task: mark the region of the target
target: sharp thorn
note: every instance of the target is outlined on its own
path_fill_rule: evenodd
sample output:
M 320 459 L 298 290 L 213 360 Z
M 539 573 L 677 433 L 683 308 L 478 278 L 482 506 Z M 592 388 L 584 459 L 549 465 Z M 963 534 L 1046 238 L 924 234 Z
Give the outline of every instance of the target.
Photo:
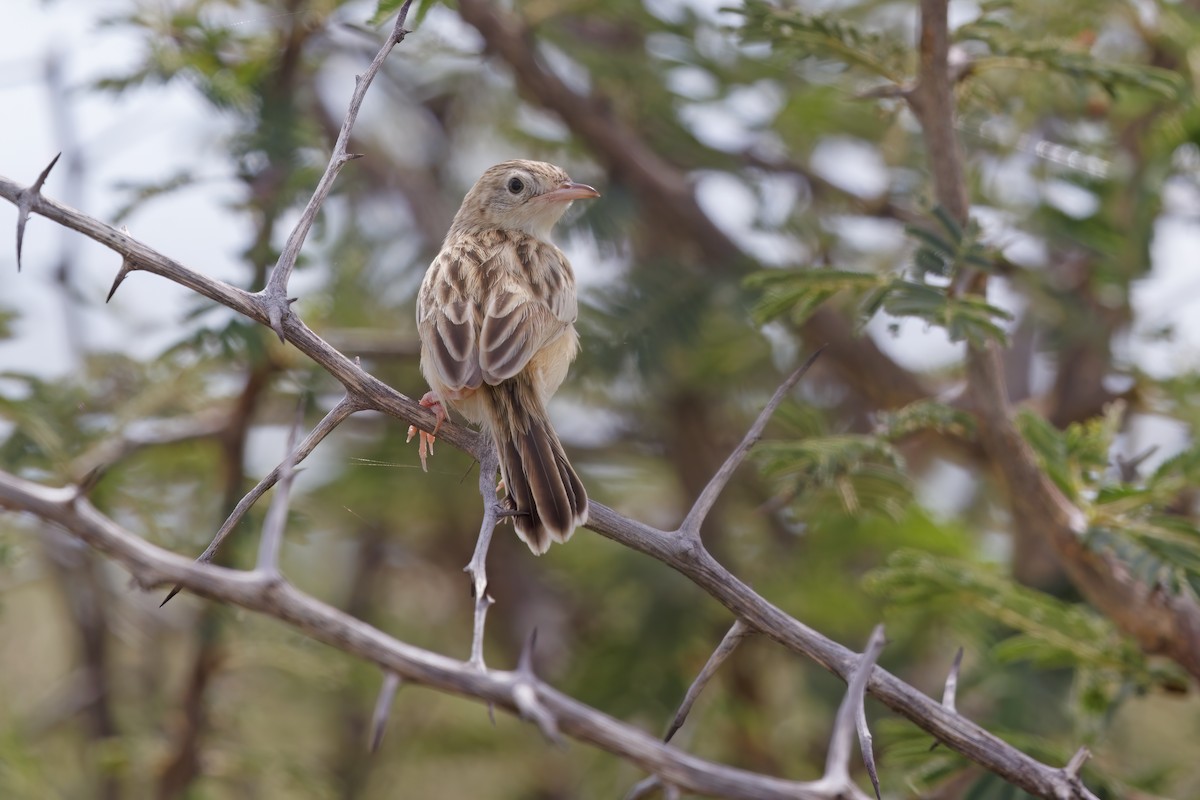
M 105 473 L 104 466 L 97 466 L 87 473 L 78 484 L 78 496 L 86 496 L 99 482 Z
M 60 151 L 41 172 L 29 191 L 35 195 L 39 193 L 43 185 L 49 174 L 58 161 L 62 154 Z
M 402 684 L 402 680 L 398 674 L 391 672 L 385 672 L 372 719 L 370 740 L 368 744 L 369 752 L 373 754 L 377 751 L 382 741 L 390 716 L 396 693 Z
M 537 628 L 534 626 L 520 654 L 517 668 L 519 672 L 531 676 L 534 674 L 533 669 L 533 654 L 537 638 Z
M 159 608 L 161 609 L 163 607 L 182 590 L 182 585 L 176 585 L 169 593 L 166 597 L 160 604 Z
M 130 263 L 127 259 L 121 263 L 123 264 L 115 278 L 105 301 L 107 303 L 111 300 L 117 290 L 131 270 Z
M 24 231 L 30 214 L 32 204 L 31 197 L 22 192 L 18 198 L 18 213 L 16 243 L 16 255 L 18 272 L 20 272 L 22 267 L 22 255 Z
M 33 184 L 29 188 L 18 193 L 17 203 L 18 211 L 16 246 L 16 252 L 18 272 L 22 269 L 22 260 L 23 240 L 25 228 L 29 216 L 32 211 L 34 199 L 39 196 L 42 187 L 50 172 L 61 156 L 60 151 L 42 171 Z

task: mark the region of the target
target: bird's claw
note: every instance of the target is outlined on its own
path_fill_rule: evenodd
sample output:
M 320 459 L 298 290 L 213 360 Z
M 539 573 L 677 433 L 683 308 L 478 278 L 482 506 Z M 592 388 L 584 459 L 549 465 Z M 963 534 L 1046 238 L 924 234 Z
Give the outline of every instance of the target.
M 418 443 L 418 453 L 423 471 L 428 472 L 427 457 L 433 454 L 433 445 L 436 440 L 436 435 L 441 425 L 447 418 L 444 408 L 434 392 L 427 392 L 418 403 L 422 406 L 428 408 L 435 414 L 435 425 L 432 433 L 420 430 L 414 425 L 410 425 L 407 432 L 406 443 L 411 442 L 413 436 L 419 434 Z

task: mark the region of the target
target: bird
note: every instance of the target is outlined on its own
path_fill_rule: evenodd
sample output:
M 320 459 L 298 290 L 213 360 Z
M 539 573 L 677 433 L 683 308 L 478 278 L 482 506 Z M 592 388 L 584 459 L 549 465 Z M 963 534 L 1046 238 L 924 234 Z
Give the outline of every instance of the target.
M 498 457 L 506 509 L 518 535 L 536 556 L 546 552 L 552 542 L 565 542 L 588 518 L 588 494 L 568 459 L 547 414 L 546 405 L 565 378 L 580 345 L 574 323 L 578 316 L 575 276 L 566 256 L 550 241 L 551 230 L 574 201 L 600 197 L 594 187 L 572 181 L 565 170 L 543 161 L 509 160 L 487 169 L 465 196 L 439 251 L 425 274 L 417 296 L 416 318 L 421 346 L 420 369 L 431 390 L 419 402 L 434 412 L 436 421 L 432 434 L 421 430 L 418 451 L 423 468 L 448 405 L 491 435 Z

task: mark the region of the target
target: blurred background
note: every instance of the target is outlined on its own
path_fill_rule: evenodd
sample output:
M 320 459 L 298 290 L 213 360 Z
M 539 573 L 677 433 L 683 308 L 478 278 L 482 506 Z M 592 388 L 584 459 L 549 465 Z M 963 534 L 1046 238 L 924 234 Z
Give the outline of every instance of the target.
M 1001 338 L 1022 429 L 1055 482 L 1090 515 L 1088 545 L 1119 553 L 1132 573 L 1163 592 L 1196 597 L 1200 556 L 1195 497 L 1200 303 L 1200 121 L 1192 88 L 1200 55 L 1200 4 L 1190 0 L 952 1 L 960 119 L 975 225 L 958 229 L 933 202 L 919 128 L 897 93 L 915 74 L 916 2 L 852 0 L 726 6 L 728 0 L 466 0 L 416 4 L 404 40 L 370 89 L 349 150 L 366 155 L 345 167 L 307 243 L 291 288 L 306 324 L 396 389 L 419 398 L 413 295 L 465 191 L 485 167 L 513 156 L 554 161 L 604 195 L 572 210 L 557 233 L 580 278 L 583 351 L 551 412 L 592 497 L 648 524 L 672 529 L 786 374 L 819 345 L 830 344 L 706 522 L 704 540 L 721 562 L 792 616 L 855 649 L 881 620 L 890 639 L 881 664 L 936 697 L 957 648 L 965 648 L 959 710 L 1052 765 L 1086 744 L 1096 753 L 1084 776 L 1102 798 L 1200 797 L 1200 709 L 1193 679 L 1176 663 L 1144 654 L 1113 622 L 1082 602 L 1045 543 L 1015 524 L 960 397 L 965 341 Z M 617 798 L 642 776 L 631 766 L 581 745 L 550 749 L 534 728 L 464 700 L 403 688 L 379 753 L 365 752 L 379 672 L 271 621 L 181 595 L 160 611 L 161 596 L 133 590 L 124 572 L 55 528 L 9 513 L 0 523 L 0 796 L 14 798 Z M 44 194 L 116 225 L 193 269 L 258 290 L 325 166 L 355 80 L 378 49 L 396 4 L 331 0 L 6 0 L 0 15 L 0 173 L 26 184 L 61 150 Z M 280 460 L 298 397 L 311 427 L 341 396 L 336 384 L 266 330 L 156 277 L 134 272 L 105 305 L 120 260 L 104 248 L 34 216 L 18 274 L 11 244 L 0 248 L 0 469 L 58 486 L 105 467 L 92 500 L 129 530 L 179 554 L 199 554 L 238 499 Z M 470 458 L 443 446 L 424 474 L 397 421 L 362 413 L 343 425 L 306 461 L 292 505 L 282 569 L 297 586 L 413 644 L 465 660 L 472 632 L 466 576 L 481 512 Z M 664 729 L 688 685 L 733 620 L 721 606 L 666 567 L 586 531 L 537 560 L 504 528 L 491 547 L 487 663 L 508 669 L 536 626 L 539 670 L 554 687 L 655 734 Z M 819 777 L 841 682 L 768 641 L 749 640 L 722 669 L 674 741 L 704 757 L 799 780 Z M 1010 798 L 1023 796 L 868 699 L 886 797 Z M 994 273 L 987 303 L 949 300 L 945 283 L 966 264 Z M 220 556 L 228 565 L 250 565 L 266 505 L 259 505 Z

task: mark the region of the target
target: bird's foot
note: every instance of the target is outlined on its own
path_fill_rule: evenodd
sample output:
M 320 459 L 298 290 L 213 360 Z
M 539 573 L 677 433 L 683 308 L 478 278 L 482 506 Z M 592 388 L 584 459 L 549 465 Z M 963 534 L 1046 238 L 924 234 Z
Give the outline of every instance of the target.
M 425 394 L 419 401 L 420 405 L 430 409 L 435 414 L 436 422 L 432 433 L 421 430 L 410 424 L 407 434 L 406 443 L 411 441 L 414 435 L 419 434 L 418 453 L 423 470 L 427 472 L 427 457 L 433 453 L 433 445 L 436 439 L 436 435 L 442 423 L 448 418 L 443 406 L 435 394 L 431 391 Z

